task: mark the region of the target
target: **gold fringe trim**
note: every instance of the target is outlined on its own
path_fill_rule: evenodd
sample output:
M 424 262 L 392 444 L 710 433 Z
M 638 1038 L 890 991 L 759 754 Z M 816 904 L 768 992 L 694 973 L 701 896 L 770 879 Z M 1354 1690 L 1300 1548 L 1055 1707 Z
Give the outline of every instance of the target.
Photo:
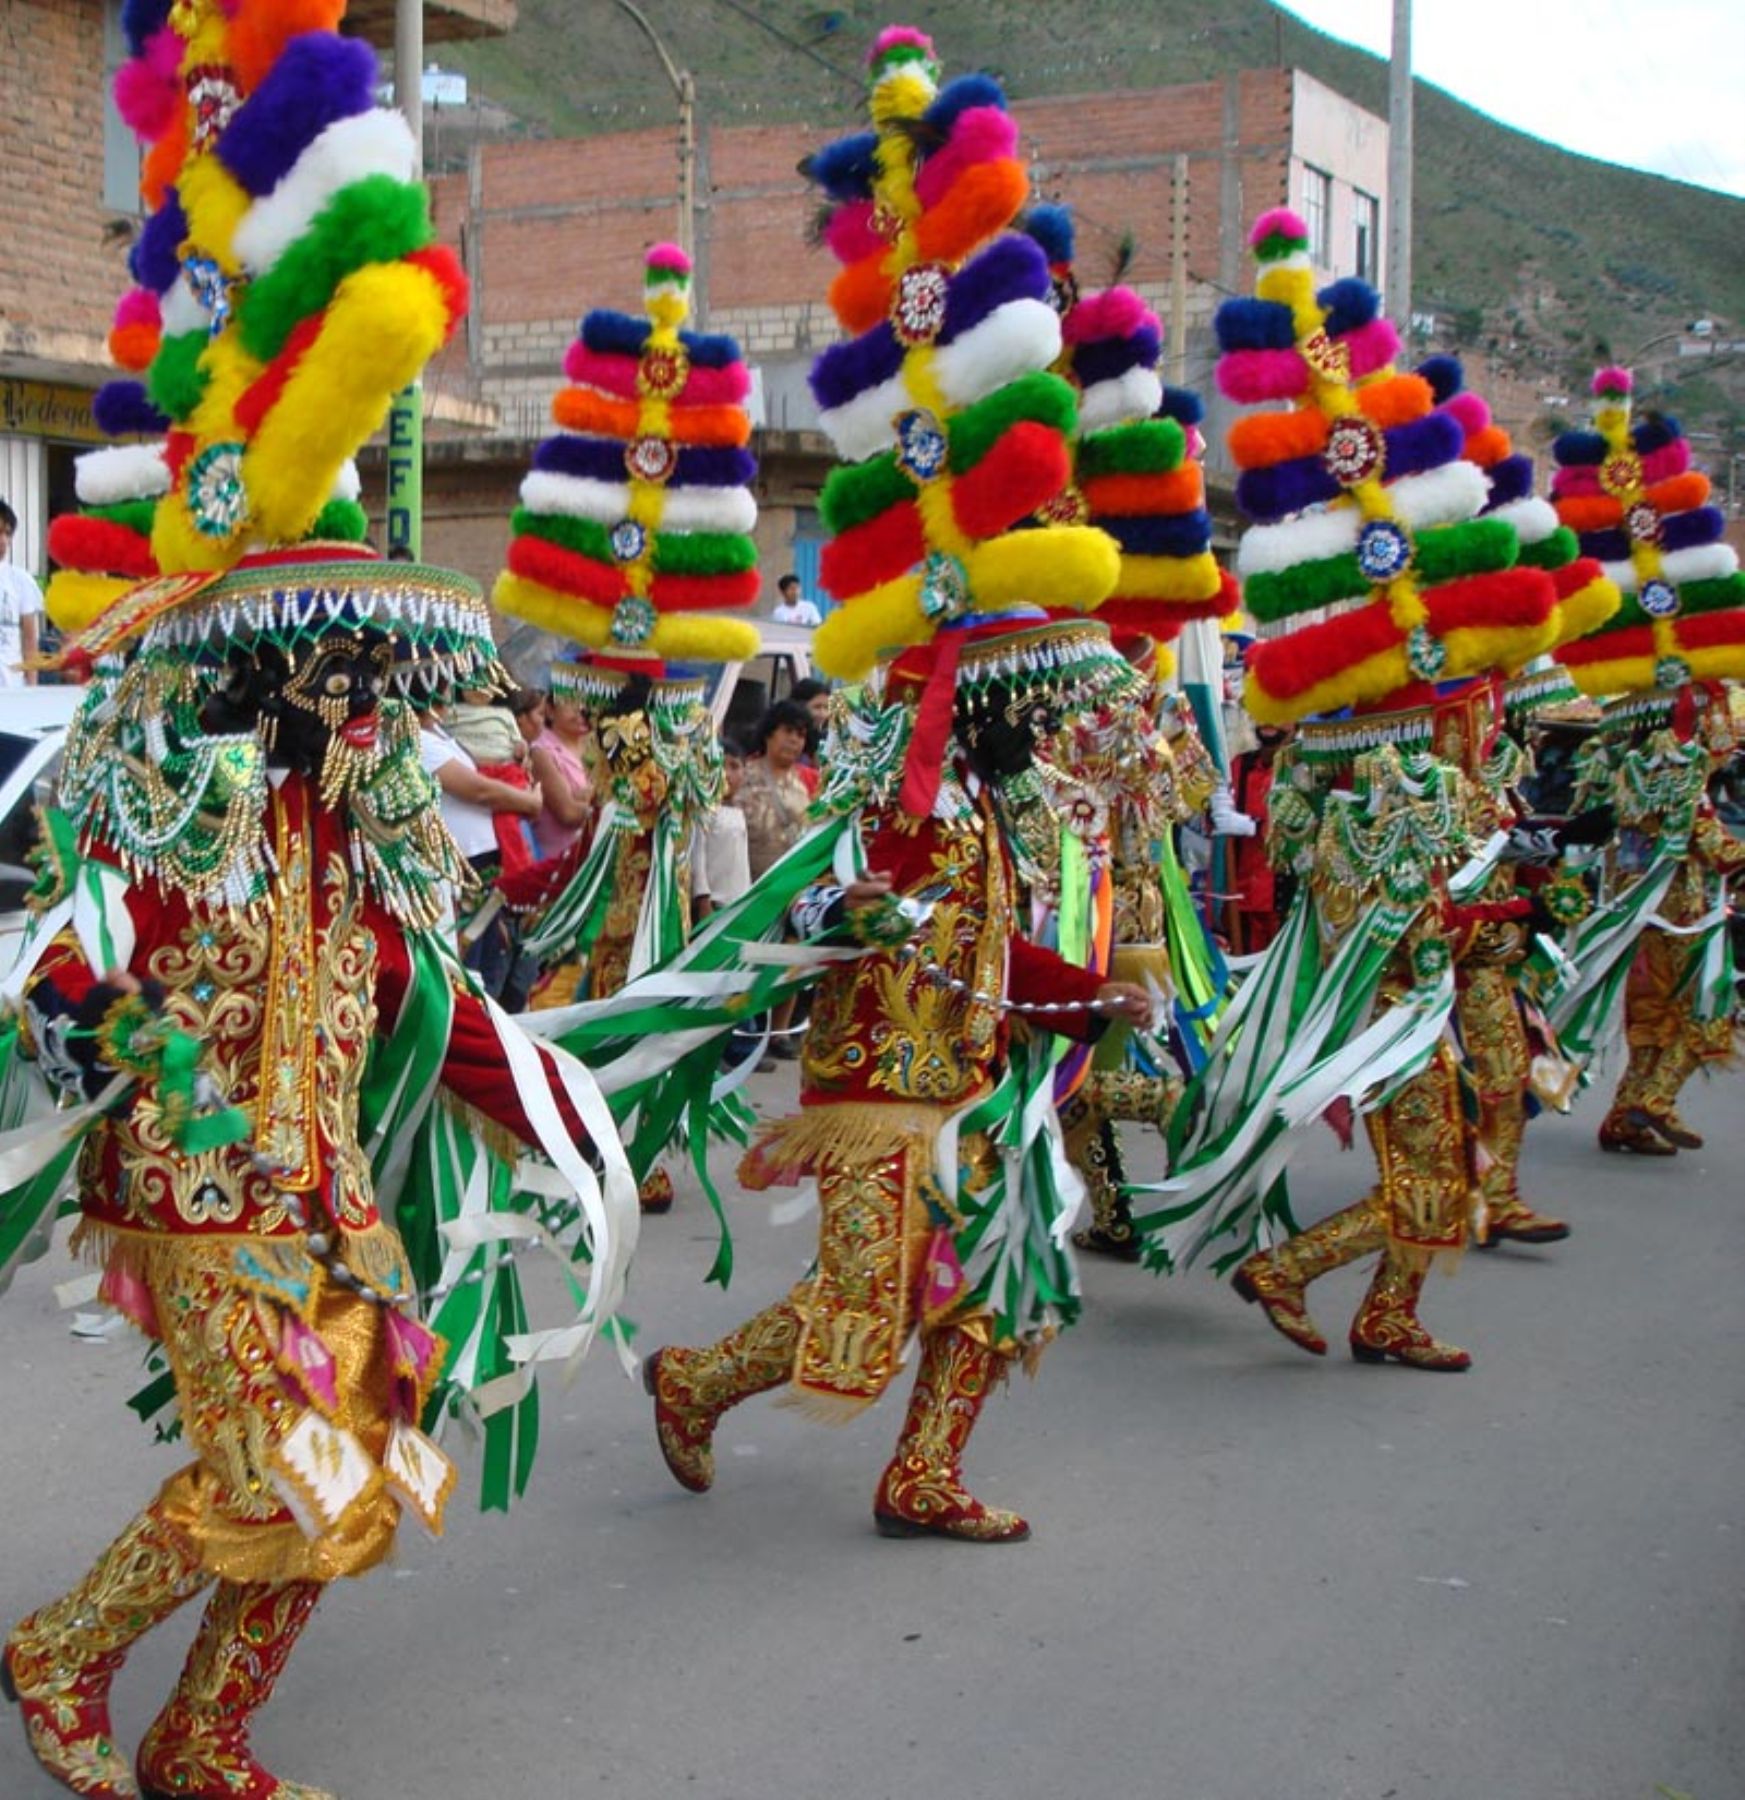
M 840 1428 L 849 1425 L 876 1403 L 883 1395 L 849 1396 L 793 1382 L 776 1399 L 774 1405 L 796 1412 L 813 1423 L 832 1428 Z
M 825 1156 L 839 1162 L 875 1161 L 903 1152 L 930 1153 L 940 1130 L 960 1107 L 932 1107 L 908 1103 L 842 1102 L 821 1103 L 767 1126 L 754 1141 L 741 1161 L 740 1180 L 754 1190 L 785 1183 L 799 1174 L 814 1172 Z

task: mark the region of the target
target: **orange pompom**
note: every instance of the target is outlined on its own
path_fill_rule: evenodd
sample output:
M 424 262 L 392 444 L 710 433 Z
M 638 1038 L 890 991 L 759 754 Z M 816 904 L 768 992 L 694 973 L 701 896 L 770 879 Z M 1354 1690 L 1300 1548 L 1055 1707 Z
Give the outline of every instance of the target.
M 189 117 L 186 101 L 178 102 L 172 123 L 147 152 L 142 167 L 140 190 L 148 208 L 154 212 L 161 207 L 170 188 L 176 184 L 187 156 L 189 144 Z
M 1615 527 L 1621 523 L 1624 508 L 1619 500 L 1605 495 L 1573 495 L 1558 497 L 1555 503 L 1557 514 L 1562 524 L 1579 533 L 1595 532 Z
M 1467 437 L 1462 453 L 1464 459 L 1486 469 L 1492 468 L 1512 453 L 1512 441 L 1507 431 L 1493 424 Z
M 1428 382 L 1420 375 L 1405 373 L 1366 382 L 1355 390 L 1360 410 L 1371 422 L 1384 429 L 1413 422 L 1428 415 L 1434 405 L 1434 396 Z
M 1024 165 L 1012 158 L 970 166 L 952 185 L 940 202 L 923 214 L 915 229 L 917 251 L 921 260 L 955 263 L 1008 224 L 1022 207 L 1030 190 Z
M 231 62 L 240 89 L 246 96 L 258 86 L 292 37 L 308 32 L 337 30 L 346 9 L 346 0 L 243 0 L 228 29 L 227 41 Z
M 138 372 L 147 369 L 156 355 L 161 341 L 160 327 L 141 323 L 113 327 L 108 337 L 108 347 L 112 360 L 125 371 Z
M 893 298 L 893 283 L 885 267 L 887 252 L 882 250 L 845 267 L 833 278 L 828 291 L 829 304 L 843 328 L 854 335 L 867 331 L 887 317 Z
M 611 398 L 587 387 L 566 387 L 557 393 L 552 406 L 553 420 L 565 429 L 629 441 L 639 435 L 640 401 Z M 690 447 L 741 447 L 749 441 L 750 429 L 749 416 L 742 407 L 731 405 L 709 406 L 671 406 L 668 429 L 662 434 L 678 445 Z
M 1192 461 L 1175 470 L 1157 475 L 1117 474 L 1093 478 L 1083 484 L 1084 497 L 1096 519 L 1141 516 L 1152 514 L 1173 515 L 1195 510 L 1202 505 L 1205 497 L 1203 468 Z
M 1664 516 L 1698 508 L 1706 503 L 1711 493 L 1710 477 L 1698 471 L 1689 471 L 1650 486 L 1646 491 L 1646 499 Z
M 1278 463 L 1321 454 L 1325 447 L 1329 430 L 1327 418 L 1317 410 L 1308 409 L 1279 413 L 1258 413 L 1239 419 L 1230 426 L 1227 441 L 1233 460 L 1244 470 L 1266 468 Z

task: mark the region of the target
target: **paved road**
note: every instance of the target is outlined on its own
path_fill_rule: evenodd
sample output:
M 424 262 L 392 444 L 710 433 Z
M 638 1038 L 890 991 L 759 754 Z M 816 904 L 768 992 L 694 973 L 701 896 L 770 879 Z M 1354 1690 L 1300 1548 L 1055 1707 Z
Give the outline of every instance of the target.
M 1697 1090 L 1689 1110 L 1714 1147 L 1661 1165 L 1604 1158 L 1592 1146 L 1596 1112 L 1534 1127 L 1526 1155 L 1533 1196 L 1568 1210 L 1578 1234 L 1564 1247 L 1480 1257 L 1430 1289 L 1429 1320 L 1478 1356 L 1472 1373 L 1447 1377 L 1305 1358 L 1205 1276 L 1164 1283 L 1127 1268 L 1091 1266 L 1087 1319 L 985 1420 L 970 1462 L 980 1492 L 1028 1511 L 1035 1541 L 1007 1549 L 883 1542 L 870 1532 L 870 1492 L 898 1423 L 896 1402 L 836 1433 L 755 1401 L 723 1428 L 717 1491 L 698 1500 L 672 1486 L 656 1456 L 641 1395 L 599 1354 L 568 1393 L 553 1392 L 534 1495 L 507 1521 L 460 1506 L 441 1545 L 408 1540 L 395 1567 L 330 1595 L 256 1735 L 268 1764 L 357 1800 L 796 1799 L 1119 1800 L 1739 1800 L 1745 1789 L 1740 1599 L 1745 1560 L 1745 1309 L 1745 1080 Z M 131 1345 L 73 1343 L 51 1297 L 59 1262 L 28 1270 L 0 1309 L 7 1456 L 0 1460 L 0 1614 L 8 1619 L 64 1586 L 174 1462 L 123 1410 L 138 1361 Z M 684 1194 L 677 1214 L 649 1224 L 633 1302 L 646 1344 L 711 1335 L 774 1295 L 808 1258 L 809 1224 L 772 1225 L 764 1198 L 737 1204 L 739 1271 L 730 1297 L 698 1286 L 711 1252 L 700 1203 Z M 191 1619 L 148 1639 L 118 1684 L 118 1727 L 131 1743 L 173 1677 Z M 1296 1191 L 1305 1217 L 1343 1203 L 1370 1179 L 1366 1154 L 1342 1158 L 1319 1133 Z M 0 1731 L 0 1800 L 48 1800 L 13 1724 Z M 1315 1289 L 1316 1315 L 1336 1339 L 1362 1287 L 1349 1271 Z M 758 1081 L 759 1099 L 780 1107 L 787 1071 Z

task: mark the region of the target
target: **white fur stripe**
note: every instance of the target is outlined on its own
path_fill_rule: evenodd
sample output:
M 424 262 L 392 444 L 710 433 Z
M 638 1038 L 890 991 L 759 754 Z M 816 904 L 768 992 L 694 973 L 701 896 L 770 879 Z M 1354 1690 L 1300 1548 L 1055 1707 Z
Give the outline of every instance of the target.
M 358 468 L 354 460 L 347 458 L 342 464 L 335 478 L 331 492 L 332 499 L 355 502 L 361 497 L 361 479 Z
M 1738 570 L 1738 554 L 1732 546 L 1723 542 L 1692 547 L 1663 554 L 1662 567 L 1665 578 L 1675 583 L 1725 578 Z
M 584 518 L 610 527 L 629 515 L 628 486 L 535 469 L 523 479 L 519 500 L 530 512 Z M 746 488 L 667 488 L 661 522 L 663 530 L 750 533 L 756 526 L 757 508 Z
M 170 490 L 170 475 L 163 458 L 162 442 L 105 447 L 82 454 L 75 459 L 75 493 L 82 505 L 107 505 L 164 495 Z
M 1537 543 L 1549 538 L 1558 528 L 1559 522 L 1554 510 L 1545 499 L 1530 496 L 1495 508 L 1488 516 L 1504 521 L 1514 526 L 1520 539 L 1526 543 Z
M 1633 563 L 1626 561 L 1621 562 L 1606 562 L 1601 564 L 1603 575 L 1617 586 L 1623 594 L 1632 595 L 1638 591 L 1639 579 Z
M 1092 384 L 1083 390 L 1079 404 L 1079 428 L 1082 433 L 1150 418 L 1162 404 L 1163 383 L 1154 369 L 1133 366 L 1117 378 Z
M 1059 356 L 1061 345 L 1059 317 L 1047 302 L 1023 298 L 995 309 L 984 321 L 934 354 L 933 370 L 944 398 L 955 407 L 972 404 L 1020 375 L 1046 369 Z M 914 404 L 900 375 L 864 392 L 843 406 L 823 412 L 819 421 L 843 459 L 859 462 L 893 445 L 892 420 Z
M 272 192 L 256 202 L 237 227 L 234 237 L 235 254 L 251 274 L 259 275 L 272 267 L 290 246 L 306 234 L 317 215 L 338 190 L 372 174 L 385 174 L 401 181 L 410 180 L 414 164 L 413 145 L 408 127 L 398 113 L 375 109 L 331 124 L 312 141 Z
M 1239 540 L 1236 559 L 1237 573 L 1243 577 L 1263 573 L 1276 573 L 1303 563 L 1327 559 L 1354 551 L 1362 518 L 1354 507 L 1341 507 L 1326 512 L 1303 514 L 1278 524 L 1251 527 Z
M 1477 516 L 1488 499 L 1489 479 L 1476 465 L 1460 459 L 1436 470 L 1405 477 L 1389 485 L 1387 490 L 1399 519 L 1414 530 L 1464 521 Z
M 164 338 L 179 336 L 194 331 L 210 331 L 211 314 L 193 294 L 184 277 L 178 276 L 159 304 Z

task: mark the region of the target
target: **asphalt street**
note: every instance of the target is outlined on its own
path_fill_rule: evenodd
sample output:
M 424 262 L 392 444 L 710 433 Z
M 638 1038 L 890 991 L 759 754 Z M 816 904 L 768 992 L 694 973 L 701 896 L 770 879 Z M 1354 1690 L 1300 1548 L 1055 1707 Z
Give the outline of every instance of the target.
M 1470 1374 L 1356 1366 L 1342 1348 L 1364 1276 L 1346 1270 L 1313 1289 L 1313 1311 L 1337 1349 L 1323 1362 L 1297 1352 L 1207 1274 L 1168 1280 L 1101 1262 L 1086 1267 L 1086 1317 L 985 1416 L 968 1464 L 976 1490 L 1031 1517 L 1034 1541 L 1002 1548 L 881 1541 L 870 1529 L 871 1491 L 901 1419 L 899 1397 L 835 1432 L 759 1399 L 722 1426 L 716 1491 L 688 1497 L 664 1473 L 641 1391 L 599 1350 L 567 1392 L 551 1387 L 535 1489 L 511 1516 L 480 1516 L 463 1488 L 440 1544 L 405 1533 L 395 1565 L 329 1594 L 254 1737 L 269 1768 L 354 1800 L 789 1800 L 1044 1800 L 1739 1800 L 1745 1793 L 1745 1667 L 1740 1629 L 1745 1553 L 1745 1079 L 1693 1085 L 1687 1112 L 1711 1147 L 1654 1164 L 1602 1156 L 1593 1145 L 1600 1097 L 1529 1130 L 1527 1196 L 1575 1224 L 1565 1245 L 1476 1256 L 1426 1290 L 1426 1320 L 1477 1358 Z M 62 1591 L 178 1461 L 125 1411 L 140 1364 L 134 1341 L 75 1342 L 52 1291 L 71 1268 L 62 1255 L 28 1269 L 1 1303 L 0 1621 Z M 647 1223 L 631 1304 L 643 1346 L 708 1339 L 779 1293 L 809 1259 L 811 1220 L 773 1223 L 768 1195 L 732 1201 L 739 1261 L 731 1294 L 702 1286 L 714 1237 L 700 1198 L 682 1182 L 676 1213 Z M 118 1680 L 116 1730 L 131 1745 L 175 1678 L 192 1614 L 151 1634 Z M 1333 1209 L 1369 1185 L 1370 1160 L 1312 1134 L 1294 1192 L 1305 1218 Z M 14 1716 L 0 1720 L 0 1800 L 46 1800 L 57 1792 L 33 1766 Z M 789 1068 L 754 1084 L 765 1111 L 782 1109 L 794 1083 Z M 1133 1135 L 1137 1171 L 1155 1169 L 1155 1144 Z

